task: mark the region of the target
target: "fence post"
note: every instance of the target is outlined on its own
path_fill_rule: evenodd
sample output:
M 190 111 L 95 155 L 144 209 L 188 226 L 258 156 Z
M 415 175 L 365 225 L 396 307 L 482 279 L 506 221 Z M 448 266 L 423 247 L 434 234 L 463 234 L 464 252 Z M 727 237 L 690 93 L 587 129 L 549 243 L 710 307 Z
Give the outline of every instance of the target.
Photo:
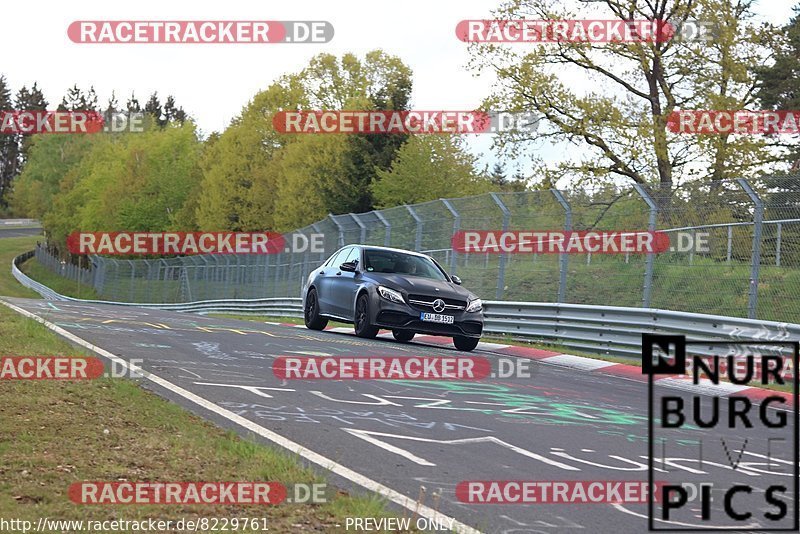
M 356 213 L 350 213 L 351 218 L 356 222 L 360 229 L 360 244 L 366 244 L 366 234 L 367 228 L 360 219 Z
M 344 247 L 345 243 L 344 236 L 344 232 L 343 228 L 339 222 L 335 218 L 333 214 L 329 213 L 329 217 L 338 230 L 338 238 L 339 248 Z
M 405 206 L 416 223 L 416 230 L 414 250 L 418 252 L 422 249 L 421 244 L 422 237 L 423 223 L 422 219 L 421 219 L 410 205 L 405 204 Z
M 129 265 L 131 269 L 131 273 L 129 295 L 128 302 L 138 302 L 134 297 L 135 289 L 136 286 L 135 281 L 135 264 L 132 260 L 128 260 Z
M 316 222 L 310 226 L 314 231 L 315 234 L 322 234 L 323 232 L 319 228 L 319 227 Z M 324 249 L 319 251 L 319 262 L 322 263 L 322 262 L 325 258 L 325 251 Z
M 782 227 L 782 223 L 777 223 L 776 249 L 776 266 L 780 268 L 781 254 L 781 247 Z
M 385 227 L 385 231 L 384 246 L 386 247 L 390 247 L 391 241 L 391 224 L 383 215 L 380 211 L 373 210 L 373 212 Z
M 461 216 L 451 203 L 449 199 L 440 199 L 448 210 L 454 217 L 453 230 L 454 235 L 460 230 Z M 451 245 L 450 266 L 451 274 L 456 274 L 457 266 L 457 253 L 455 249 L 452 249 L 452 237 L 451 239 Z
M 567 271 L 568 267 L 568 255 L 562 251 L 559 255 L 559 284 L 557 302 L 562 304 L 566 299 Z M 564 229 L 566 233 L 572 231 L 572 212 L 571 207 L 562 193 L 556 189 L 550 189 L 565 212 L 565 216 Z
M 729 225 L 727 228 L 727 247 L 726 261 L 729 265 L 731 261 L 732 249 L 732 226 Z
M 651 306 L 652 289 L 654 268 L 654 263 L 655 255 L 653 251 L 647 252 L 642 301 L 642 307 L 646 308 Z M 642 186 L 643 185 L 634 182 L 633 187 L 649 207 L 648 232 L 654 232 L 656 228 L 658 209 L 656 202 Z
M 762 225 L 763 221 L 764 207 L 762 200 L 748 182 L 744 179 L 739 178 L 737 182 L 747 194 L 755 205 L 753 217 L 754 227 L 751 260 L 751 271 L 748 304 L 748 318 L 752 319 L 756 319 L 759 274 L 761 255 Z
M 503 295 L 505 284 L 506 252 L 500 252 L 499 261 L 498 278 L 496 292 L 496 300 L 501 300 Z M 511 213 L 496 193 L 493 192 L 489 194 L 501 210 L 503 215 L 503 223 L 502 228 L 503 232 L 507 231 L 509 226 Z

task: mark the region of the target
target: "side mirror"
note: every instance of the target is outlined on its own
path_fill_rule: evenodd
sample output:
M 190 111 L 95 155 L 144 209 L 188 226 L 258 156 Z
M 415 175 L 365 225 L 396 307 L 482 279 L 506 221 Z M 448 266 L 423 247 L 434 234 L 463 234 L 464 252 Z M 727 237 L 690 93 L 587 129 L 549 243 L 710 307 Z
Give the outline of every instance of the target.
M 462 280 L 458 276 L 454 275 L 451 275 L 451 281 L 457 285 L 461 285 L 462 284 Z
M 355 272 L 356 270 L 356 263 L 354 262 L 344 262 L 346 263 L 342 263 L 339 267 L 341 271 L 348 272 Z

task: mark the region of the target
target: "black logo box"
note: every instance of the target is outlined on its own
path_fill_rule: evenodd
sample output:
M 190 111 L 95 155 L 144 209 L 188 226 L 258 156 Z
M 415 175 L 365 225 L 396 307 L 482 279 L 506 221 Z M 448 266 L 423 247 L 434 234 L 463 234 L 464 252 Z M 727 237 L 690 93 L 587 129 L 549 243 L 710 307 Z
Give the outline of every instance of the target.
M 794 473 L 793 481 L 794 501 L 794 527 L 780 528 L 756 529 L 736 528 L 737 532 L 797 532 L 800 528 L 800 448 L 800 406 L 798 406 L 800 383 L 798 364 L 800 360 L 800 342 L 793 341 L 745 340 L 717 340 L 687 341 L 684 335 L 663 335 L 642 333 L 642 373 L 648 375 L 648 487 L 654 488 L 654 423 L 653 412 L 654 390 L 654 375 L 660 374 L 673 375 L 686 374 L 686 347 L 692 345 L 712 346 L 717 345 L 727 346 L 738 345 L 746 346 L 763 345 L 784 346 L 792 350 L 793 361 L 792 370 L 793 398 L 793 429 Z M 653 491 L 648 491 L 648 532 L 731 532 L 730 528 L 715 529 L 707 527 L 687 528 L 655 528 Z M 653 359 L 654 348 L 675 359 L 671 362 L 666 358 L 660 358 L 655 363 Z

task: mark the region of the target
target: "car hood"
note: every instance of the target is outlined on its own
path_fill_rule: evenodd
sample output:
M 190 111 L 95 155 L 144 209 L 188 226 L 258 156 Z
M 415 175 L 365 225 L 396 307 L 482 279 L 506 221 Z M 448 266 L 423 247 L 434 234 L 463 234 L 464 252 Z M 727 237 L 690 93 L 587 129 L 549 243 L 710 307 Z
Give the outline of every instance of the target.
M 394 289 L 399 289 L 412 294 L 421 294 L 449 298 L 467 300 L 472 300 L 477 297 L 465 288 L 448 281 L 440 281 L 426 278 L 407 275 L 372 273 L 368 273 L 369 277 L 378 283 Z

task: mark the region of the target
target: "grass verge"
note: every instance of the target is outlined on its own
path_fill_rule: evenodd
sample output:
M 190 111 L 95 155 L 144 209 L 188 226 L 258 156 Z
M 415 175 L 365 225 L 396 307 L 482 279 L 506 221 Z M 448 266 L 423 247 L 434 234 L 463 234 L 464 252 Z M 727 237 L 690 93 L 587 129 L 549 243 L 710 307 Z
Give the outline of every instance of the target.
M 327 532 L 344 530 L 345 517 L 382 517 L 391 515 L 385 501 L 373 495 L 351 495 L 339 490 L 327 504 L 282 504 L 274 506 L 214 506 L 120 505 L 84 506 L 73 504 L 66 495 L 70 484 L 81 481 L 277 481 L 285 483 L 316 483 L 324 481 L 320 474 L 302 465 L 295 456 L 283 450 L 240 438 L 235 433 L 223 430 L 144 389 L 131 380 L 105 378 L 86 381 L 0 381 L 0 428 L 7 430 L 0 434 L 0 517 L 37 522 L 40 517 L 63 520 L 125 520 L 265 517 L 272 532 Z M 89 355 L 73 347 L 40 324 L 0 305 L 0 355 Z M 17 284 L 10 274 L 10 258 L 29 249 L 36 240 L 26 237 L 0 240 L 0 258 L 8 267 L 0 270 L 0 294 L 24 297 L 35 296 Z
M 104 300 L 96 292 L 93 287 L 72 280 L 54 273 L 42 265 L 34 258 L 30 258 L 20 266 L 20 270 L 33 279 L 41 283 L 63 295 L 78 298 L 92 300 Z

